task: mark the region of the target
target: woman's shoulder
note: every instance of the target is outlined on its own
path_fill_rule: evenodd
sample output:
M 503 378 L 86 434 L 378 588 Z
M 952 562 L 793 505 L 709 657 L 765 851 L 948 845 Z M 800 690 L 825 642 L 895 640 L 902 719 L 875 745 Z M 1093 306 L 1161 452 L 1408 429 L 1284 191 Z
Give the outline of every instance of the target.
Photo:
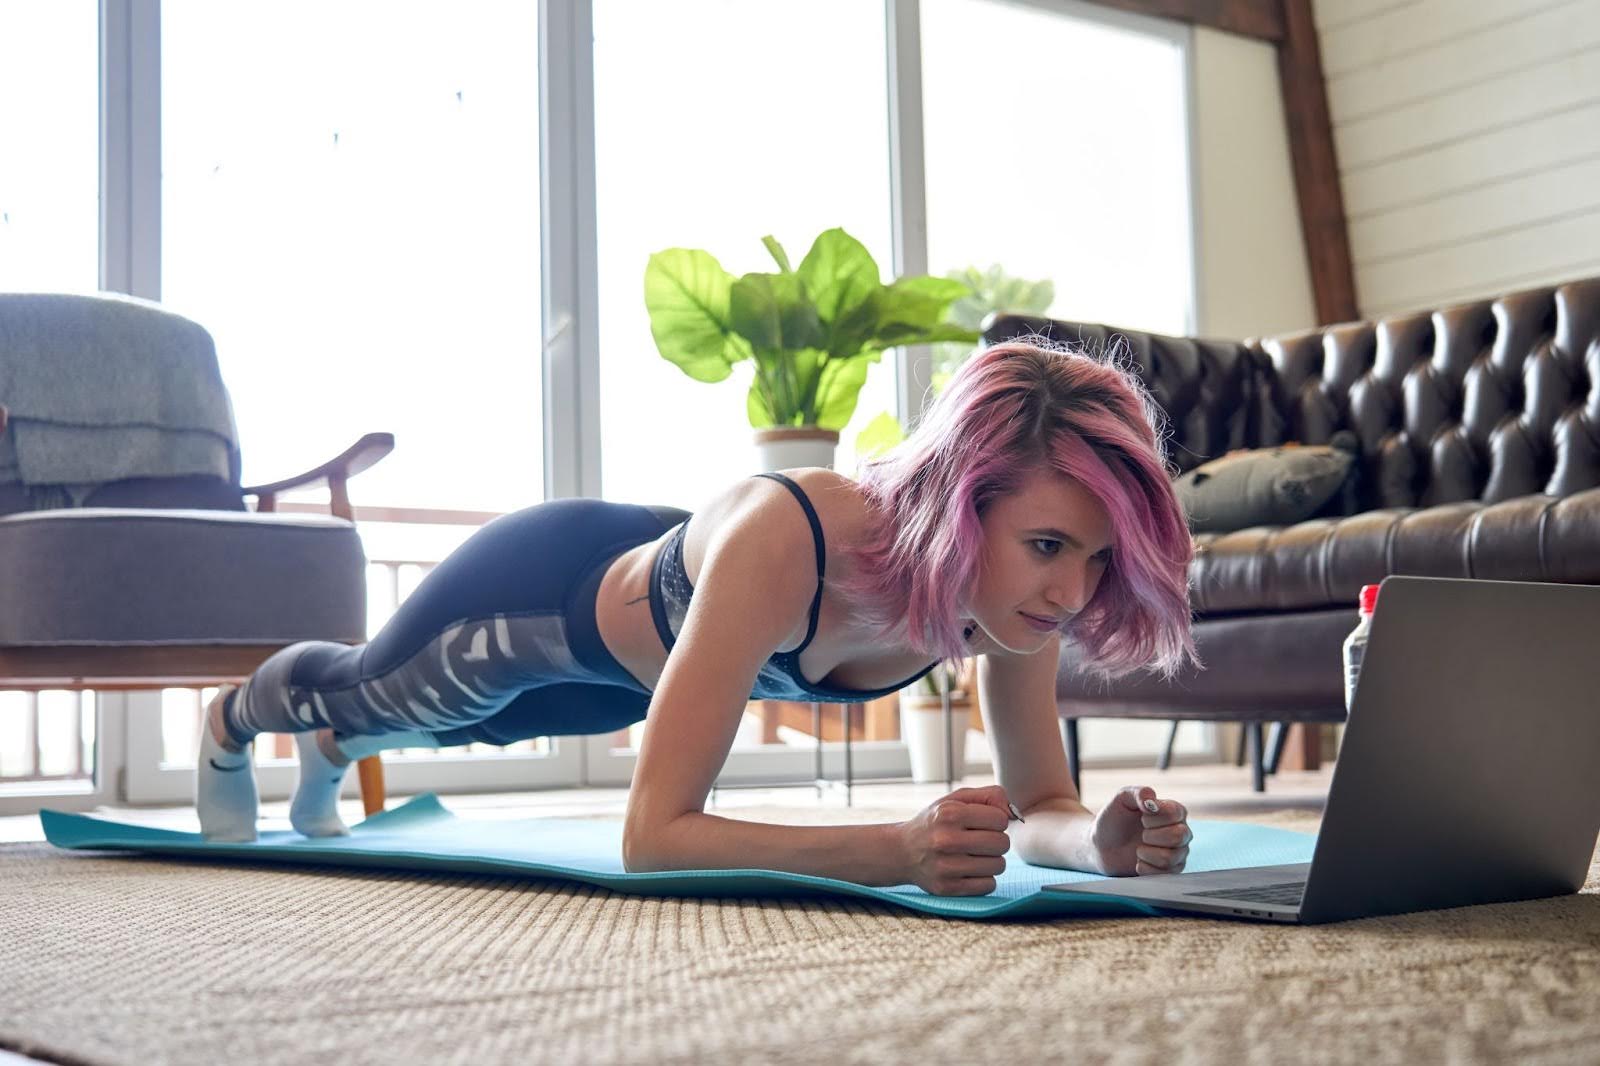
M 686 553 L 692 569 L 713 536 L 751 536 L 795 546 L 812 543 L 810 524 L 798 499 L 786 484 L 771 478 L 752 476 L 727 487 L 698 511 L 689 526 Z M 826 467 L 803 467 L 778 472 L 800 490 L 818 519 L 829 555 L 860 543 L 871 528 L 871 507 L 858 482 Z
M 858 543 L 871 524 L 872 513 L 868 498 L 859 483 L 844 474 L 824 467 L 806 467 L 779 472 L 800 488 L 816 514 L 830 549 Z M 756 478 L 775 489 L 766 493 L 769 506 L 775 504 L 781 509 L 783 496 L 792 496 L 788 489 L 769 479 Z

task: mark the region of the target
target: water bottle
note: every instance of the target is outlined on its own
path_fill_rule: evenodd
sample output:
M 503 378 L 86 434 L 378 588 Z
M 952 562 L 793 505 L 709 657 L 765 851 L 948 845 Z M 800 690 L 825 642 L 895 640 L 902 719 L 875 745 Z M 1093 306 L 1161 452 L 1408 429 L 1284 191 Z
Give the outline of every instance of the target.
M 1358 623 L 1343 643 L 1343 657 L 1345 676 L 1345 702 L 1348 715 L 1352 703 L 1358 677 L 1365 651 L 1380 585 L 1371 584 L 1363 586 L 1360 593 Z

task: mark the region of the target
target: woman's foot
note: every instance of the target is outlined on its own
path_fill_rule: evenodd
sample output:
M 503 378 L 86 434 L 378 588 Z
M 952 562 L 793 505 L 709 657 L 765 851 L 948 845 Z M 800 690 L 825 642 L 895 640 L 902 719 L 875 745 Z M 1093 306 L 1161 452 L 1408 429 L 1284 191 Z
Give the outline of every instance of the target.
M 290 810 L 290 820 L 293 827 L 307 837 L 349 836 L 350 831 L 337 812 L 339 793 L 349 762 L 334 745 L 331 730 L 324 729 L 294 734 L 299 762 L 299 777 Z
M 253 842 L 256 838 L 256 822 L 259 802 L 251 752 L 238 746 L 228 734 L 223 721 L 224 703 L 237 686 L 223 685 L 207 709 L 201 727 L 195 786 L 195 802 L 203 837 L 210 842 Z

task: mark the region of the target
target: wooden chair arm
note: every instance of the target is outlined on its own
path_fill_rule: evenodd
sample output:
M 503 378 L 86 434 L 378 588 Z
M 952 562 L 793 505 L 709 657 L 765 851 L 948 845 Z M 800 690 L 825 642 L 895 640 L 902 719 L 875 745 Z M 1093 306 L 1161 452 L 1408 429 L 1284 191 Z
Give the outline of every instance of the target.
M 330 488 L 332 513 L 347 520 L 354 520 L 346 486 L 348 480 L 372 466 L 394 449 L 394 435 L 386 432 L 367 433 L 339 456 L 311 470 L 296 476 L 264 485 L 243 487 L 241 493 L 257 497 L 257 512 L 273 512 L 276 507 L 276 495 L 291 489 L 326 484 Z

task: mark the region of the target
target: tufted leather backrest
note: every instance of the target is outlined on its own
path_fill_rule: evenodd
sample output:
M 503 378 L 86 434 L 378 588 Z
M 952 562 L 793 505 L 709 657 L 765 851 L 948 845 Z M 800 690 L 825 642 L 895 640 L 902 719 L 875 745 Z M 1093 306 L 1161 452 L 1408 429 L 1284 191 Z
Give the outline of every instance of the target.
M 1530 494 L 1565 496 L 1600 485 L 1600 277 L 1371 322 L 1349 323 L 1246 342 L 1177 338 L 1027 316 L 998 316 L 984 332 L 986 344 L 1035 332 L 1100 353 L 1112 348 L 1125 354 L 1169 419 L 1169 457 L 1181 472 L 1236 448 L 1264 447 L 1290 441 L 1325 444 L 1341 428 L 1353 431 L 1360 443 L 1356 497 L 1360 509 L 1427 506 L 1473 499 L 1489 503 Z

